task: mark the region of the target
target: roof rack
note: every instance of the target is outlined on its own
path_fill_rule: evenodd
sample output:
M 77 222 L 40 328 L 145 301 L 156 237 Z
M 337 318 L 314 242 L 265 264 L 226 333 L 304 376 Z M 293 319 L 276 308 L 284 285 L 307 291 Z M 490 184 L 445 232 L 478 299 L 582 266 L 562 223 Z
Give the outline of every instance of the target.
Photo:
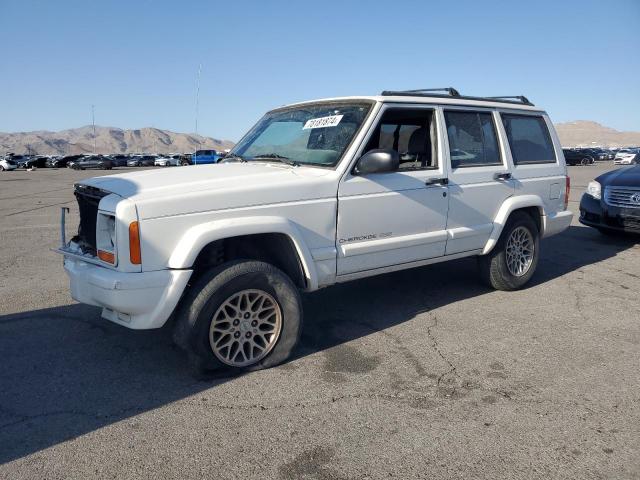
M 417 96 L 426 97 L 449 98 L 453 97 L 459 99 L 483 101 L 490 101 L 499 103 L 518 104 L 531 106 L 535 105 L 526 97 L 521 95 L 519 96 L 492 96 L 488 97 L 468 96 L 460 95 L 459 91 L 451 86 L 446 88 L 440 88 L 422 89 L 395 91 L 391 90 L 386 90 L 380 93 L 383 96 Z M 444 94 L 436 92 L 447 92 Z
M 418 89 L 413 90 L 393 91 L 383 91 L 380 95 L 387 96 L 408 95 L 412 96 L 416 94 L 423 96 L 433 96 L 426 93 L 433 92 L 447 92 L 447 96 L 459 97 L 460 95 L 458 90 L 452 87 L 447 87 L 445 88 L 440 88 Z
M 518 95 L 520 96 L 498 96 L 484 97 L 488 99 L 503 101 L 506 100 L 512 100 L 510 101 L 516 100 L 521 103 L 528 105 L 533 105 L 529 100 L 528 98 L 522 95 Z

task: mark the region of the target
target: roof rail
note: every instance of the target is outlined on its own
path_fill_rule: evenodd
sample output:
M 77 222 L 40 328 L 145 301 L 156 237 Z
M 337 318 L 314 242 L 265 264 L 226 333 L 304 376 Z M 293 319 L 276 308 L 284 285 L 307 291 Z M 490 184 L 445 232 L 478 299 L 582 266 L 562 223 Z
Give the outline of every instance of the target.
M 384 91 L 380 94 L 384 96 L 397 95 L 424 94 L 430 92 L 447 92 L 448 96 L 459 97 L 460 95 L 458 90 L 452 87 L 447 87 L 445 88 L 441 88 L 419 89 L 412 90 L 392 91 Z
M 513 101 L 516 100 L 520 102 L 521 103 L 528 105 L 533 105 L 529 100 L 528 98 L 522 95 L 518 95 L 520 96 L 496 96 L 486 97 L 484 98 L 495 100 L 509 100 Z
M 531 106 L 535 106 L 526 96 L 494 96 L 486 97 L 468 96 L 460 95 L 459 91 L 451 86 L 447 88 L 443 88 L 421 89 L 396 91 L 390 90 L 386 90 L 381 93 L 382 96 L 410 96 L 433 97 L 443 98 L 454 97 L 459 99 L 483 101 L 490 101 L 499 103 L 518 104 Z M 447 92 L 444 94 L 440 94 L 436 92 Z

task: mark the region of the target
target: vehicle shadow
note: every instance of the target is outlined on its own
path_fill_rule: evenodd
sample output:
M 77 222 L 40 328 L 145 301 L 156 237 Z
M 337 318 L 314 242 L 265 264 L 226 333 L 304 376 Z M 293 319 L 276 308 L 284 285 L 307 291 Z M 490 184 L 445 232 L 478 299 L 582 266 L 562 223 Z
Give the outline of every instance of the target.
M 489 293 L 493 291 L 479 281 L 476 258 L 467 258 L 369 278 L 354 282 L 337 285 L 306 296 L 305 301 L 305 325 L 298 357 L 335 346 L 390 327 L 411 319 L 417 315 L 454 302 Z M 541 258 L 536 273 L 526 288 L 543 285 L 552 280 L 591 264 L 596 264 L 634 246 L 638 239 L 633 237 L 605 237 L 594 229 L 578 226 L 571 226 L 563 233 L 541 241 Z M 337 337 L 332 336 L 332 332 L 339 332 Z
M 101 319 L 99 309 L 77 304 L 0 316 L 0 350 L 3 354 L 0 370 L 0 463 L 11 461 L 122 420 L 215 387 L 234 378 L 216 378 L 205 381 L 194 380 L 188 369 L 185 355 L 172 344 L 170 328 L 152 331 L 132 331 Z M 338 285 L 304 296 L 306 319 L 302 341 L 293 360 L 330 348 L 410 320 L 419 313 L 490 292 L 477 281 L 475 259 L 463 259 Z M 543 255 L 533 285 L 540 285 L 574 270 L 605 260 L 632 246 L 632 240 L 606 238 L 587 228 L 571 227 L 566 233 L 543 242 Z

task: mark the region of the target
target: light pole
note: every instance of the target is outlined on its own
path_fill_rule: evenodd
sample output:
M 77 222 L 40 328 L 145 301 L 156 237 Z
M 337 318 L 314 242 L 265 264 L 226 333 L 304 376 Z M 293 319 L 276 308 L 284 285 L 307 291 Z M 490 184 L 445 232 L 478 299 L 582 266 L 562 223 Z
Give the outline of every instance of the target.
M 92 117 L 93 137 L 93 144 L 94 142 L 93 149 L 93 153 L 95 156 L 96 150 L 96 142 L 95 123 L 95 113 L 94 109 L 95 105 L 92 104 L 91 107 L 92 113 Z
M 199 65 L 196 82 L 196 92 L 195 115 L 195 128 L 196 140 L 200 143 L 197 139 L 198 131 L 198 124 L 199 104 L 199 100 L 200 80 L 202 64 L 200 63 Z M 194 147 L 194 154 L 193 158 L 194 160 L 193 164 L 197 164 L 197 147 Z

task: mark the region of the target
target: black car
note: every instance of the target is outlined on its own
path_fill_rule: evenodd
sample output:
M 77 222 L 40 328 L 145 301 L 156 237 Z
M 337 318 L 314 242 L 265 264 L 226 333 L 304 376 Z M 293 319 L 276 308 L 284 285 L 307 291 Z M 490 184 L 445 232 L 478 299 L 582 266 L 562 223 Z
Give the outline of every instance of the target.
M 34 168 L 32 167 L 41 168 L 45 168 L 47 163 L 48 157 L 44 156 L 36 156 L 27 161 L 25 165 L 25 168 Z
M 78 161 L 84 155 L 70 155 L 62 157 L 54 158 L 47 159 L 46 166 L 50 168 L 63 168 L 67 166 L 69 162 Z
M 114 154 L 116 155 L 111 155 L 108 157 L 112 162 L 114 167 L 120 167 L 127 166 L 127 162 L 132 158 L 128 155 L 124 154 Z
M 146 156 L 133 157 L 127 161 L 127 166 L 133 167 L 150 166 L 154 166 L 155 160 L 156 157 L 151 155 L 144 155 Z
M 593 148 L 589 148 L 593 155 L 596 160 L 601 161 L 613 160 L 614 156 L 615 156 L 614 153 L 609 150 L 603 148 L 595 147 Z
M 37 157 L 26 155 L 15 155 L 10 158 L 16 163 L 18 169 L 22 168 L 26 169 L 35 167 L 40 168 L 46 167 L 46 163 L 47 157 L 43 157 L 39 156 Z
M 103 169 L 108 170 L 112 169 L 113 165 L 112 161 L 110 159 L 97 155 L 94 156 L 84 157 L 74 162 L 70 162 L 69 165 L 70 168 L 78 170 L 93 169 Z
M 580 222 L 585 225 L 596 228 L 606 234 L 622 231 L 640 234 L 640 166 L 631 167 L 618 169 L 602 174 L 589 184 L 586 192 L 582 197 L 580 205 Z
M 589 165 L 593 164 L 595 160 L 593 154 L 585 149 L 563 149 L 565 160 L 567 165 Z
M 18 169 L 21 168 L 26 168 L 25 166 L 26 162 L 30 160 L 32 158 L 31 156 L 23 155 L 10 155 L 5 158 L 11 159 L 17 167 Z

